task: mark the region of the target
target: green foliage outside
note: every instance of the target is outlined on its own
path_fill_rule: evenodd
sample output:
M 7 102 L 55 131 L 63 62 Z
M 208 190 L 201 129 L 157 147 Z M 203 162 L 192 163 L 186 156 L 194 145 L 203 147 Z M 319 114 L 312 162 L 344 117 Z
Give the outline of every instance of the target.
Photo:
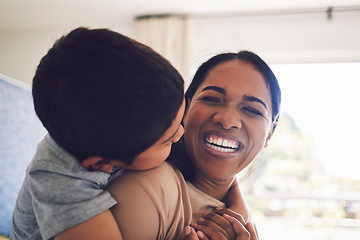
M 269 145 L 258 159 L 249 176 L 242 177 L 242 183 L 245 194 L 252 209 L 257 212 L 269 217 L 293 217 L 322 218 L 337 218 L 360 219 L 360 180 L 349 179 L 332 176 L 326 173 L 321 159 L 316 153 L 314 147 L 314 140 L 312 136 L 308 136 L 301 131 L 296 125 L 292 117 L 285 113 L 283 113 Z

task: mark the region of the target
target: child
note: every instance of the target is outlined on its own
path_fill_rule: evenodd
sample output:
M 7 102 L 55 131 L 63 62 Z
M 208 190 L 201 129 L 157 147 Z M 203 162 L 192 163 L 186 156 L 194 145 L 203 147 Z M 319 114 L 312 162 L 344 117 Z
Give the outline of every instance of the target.
M 40 62 L 33 80 L 33 94 L 35 111 L 49 134 L 39 143 L 37 151 L 27 170 L 26 176 L 18 197 L 13 216 L 10 239 L 65 239 L 69 236 L 73 239 L 121 239 L 119 230 L 109 210 L 116 202 L 104 188 L 111 178 L 121 173 L 121 169 L 142 170 L 153 168 L 161 164 L 170 153 L 171 144 L 177 141 L 184 132 L 180 123 L 184 112 L 183 91 L 183 79 L 176 69 L 166 60 L 150 48 L 118 33 L 104 29 L 94 29 L 78 28 L 58 40 Z

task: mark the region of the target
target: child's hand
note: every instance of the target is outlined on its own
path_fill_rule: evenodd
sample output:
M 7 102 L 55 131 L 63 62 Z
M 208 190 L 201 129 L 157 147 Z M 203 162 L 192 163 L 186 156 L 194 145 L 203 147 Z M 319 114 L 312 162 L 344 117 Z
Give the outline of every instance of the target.
M 227 209 L 217 209 L 216 212 L 210 213 L 208 214 L 196 224 L 191 225 L 194 229 L 194 230 L 198 232 L 197 236 L 193 234 L 194 238 L 187 238 L 188 240 L 199 239 L 207 239 L 220 240 L 224 239 L 249 240 L 257 240 L 258 238 L 254 225 L 250 222 L 246 223 L 241 215 L 231 210 Z M 203 232 L 206 236 L 201 236 Z

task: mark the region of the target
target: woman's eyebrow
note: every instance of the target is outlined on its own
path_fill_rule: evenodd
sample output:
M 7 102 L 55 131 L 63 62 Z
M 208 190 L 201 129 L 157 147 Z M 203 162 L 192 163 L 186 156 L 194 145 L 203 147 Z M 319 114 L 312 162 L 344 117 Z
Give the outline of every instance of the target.
M 206 91 L 207 90 L 212 90 L 224 95 L 226 95 L 226 90 L 222 88 L 215 86 L 209 86 L 205 87 L 203 90 L 202 88 L 202 92 Z
M 257 102 L 261 104 L 267 109 L 268 109 L 266 104 L 261 99 L 251 96 L 244 95 L 243 99 L 244 97 L 244 101 L 245 100 L 252 102 Z
M 268 109 L 266 104 L 265 103 L 265 102 L 258 98 L 257 97 L 244 95 L 243 99 L 247 101 L 253 102 L 257 102 L 261 104 L 267 109 Z M 202 92 L 209 90 L 212 90 L 217 92 L 223 95 L 226 95 L 226 90 L 222 88 L 215 86 L 208 86 L 203 89 L 202 88 Z

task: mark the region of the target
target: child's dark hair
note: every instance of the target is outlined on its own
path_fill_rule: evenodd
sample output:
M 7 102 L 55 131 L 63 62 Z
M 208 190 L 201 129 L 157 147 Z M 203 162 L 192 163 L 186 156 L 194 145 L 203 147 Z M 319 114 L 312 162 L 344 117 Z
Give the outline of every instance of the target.
M 90 156 L 100 156 L 106 159 L 117 160 L 130 164 L 136 156 L 154 144 L 171 125 L 182 103 L 184 91 L 183 86 L 184 82 L 180 74 L 167 60 L 150 48 L 118 33 L 105 29 L 95 29 L 77 28 L 59 39 L 42 59 L 37 69 L 33 82 L 33 96 L 36 113 L 51 136 L 57 143 L 81 161 Z

